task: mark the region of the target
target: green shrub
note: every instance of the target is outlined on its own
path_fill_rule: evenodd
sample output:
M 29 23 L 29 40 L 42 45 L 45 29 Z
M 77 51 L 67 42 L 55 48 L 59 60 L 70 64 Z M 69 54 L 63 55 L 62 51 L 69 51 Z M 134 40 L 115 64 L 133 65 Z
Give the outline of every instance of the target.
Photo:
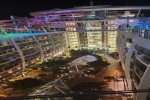
M 12 82 L 8 85 L 11 87 L 17 89 L 26 89 L 24 90 L 28 89 L 33 88 L 42 84 L 44 82 L 42 81 L 37 79 L 31 78 L 26 78 L 21 80 L 17 80 L 14 82 Z

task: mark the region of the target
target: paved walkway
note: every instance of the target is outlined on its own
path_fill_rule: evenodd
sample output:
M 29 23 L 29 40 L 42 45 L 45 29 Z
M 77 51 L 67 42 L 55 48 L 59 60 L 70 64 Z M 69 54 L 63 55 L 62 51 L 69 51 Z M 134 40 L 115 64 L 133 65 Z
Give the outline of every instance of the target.
M 100 72 L 95 75 L 96 80 L 101 81 L 103 81 L 105 76 L 113 76 L 113 75 L 116 71 L 118 61 L 111 57 L 107 55 L 104 55 L 104 58 L 111 64 L 107 66 L 104 70 Z
M 116 70 L 118 69 L 116 69 L 118 65 L 117 65 L 119 61 L 120 60 L 115 60 L 115 59 L 107 55 L 104 55 L 105 59 L 111 64 L 107 66 L 106 69 L 103 70 L 103 71 L 96 74 L 95 77 L 98 81 L 103 81 L 105 76 L 114 76 L 116 78 L 116 82 L 115 80 L 110 82 L 109 83 L 109 87 L 108 88 L 113 90 L 114 91 L 121 91 L 125 90 L 124 87 L 123 79 L 119 77 L 120 75 L 119 71 Z M 124 96 L 116 94 L 116 96 L 122 97 L 121 98 L 117 100 L 128 100 L 126 96 Z M 107 98 L 106 100 L 108 100 Z

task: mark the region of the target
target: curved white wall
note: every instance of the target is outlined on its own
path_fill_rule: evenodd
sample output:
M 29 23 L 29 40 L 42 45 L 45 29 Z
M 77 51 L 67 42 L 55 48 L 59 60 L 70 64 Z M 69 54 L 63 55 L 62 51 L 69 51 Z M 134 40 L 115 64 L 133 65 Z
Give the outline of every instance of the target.
M 116 42 L 119 42 L 115 44 L 117 44 L 118 53 L 119 53 L 122 64 L 123 65 L 125 66 L 125 72 L 128 83 L 128 85 L 131 89 L 132 85 L 131 83 L 133 82 L 133 83 L 135 82 L 130 79 L 130 67 L 131 57 L 135 48 L 136 45 L 143 47 L 147 49 L 150 49 L 150 40 L 143 38 L 139 37 L 136 35 L 119 34 L 118 37 L 118 41 Z M 139 87 L 136 86 L 137 89 L 149 89 L 150 87 L 150 65 L 148 65 L 147 68 L 142 77 L 139 85 L 137 86 Z M 127 54 L 126 55 L 125 64 L 123 61 L 124 48 L 126 45 L 126 39 L 128 38 L 132 39 L 132 43 L 128 50 Z M 136 100 L 146 100 L 147 93 L 138 93 L 136 96 Z

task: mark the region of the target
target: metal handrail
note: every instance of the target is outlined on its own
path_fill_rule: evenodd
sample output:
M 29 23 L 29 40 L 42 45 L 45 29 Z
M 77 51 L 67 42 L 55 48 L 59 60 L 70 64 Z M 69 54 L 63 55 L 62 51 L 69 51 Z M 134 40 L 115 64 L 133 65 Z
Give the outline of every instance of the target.
M 33 99 L 41 99 L 46 98 L 44 99 L 48 98 L 46 99 L 51 98 L 55 98 L 60 97 L 58 98 L 63 97 L 67 97 L 82 96 L 98 96 L 111 95 L 115 94 L 126 95 L 124 94 L 128 95 L 126 94 L 130 95 L 134 93 L 146 93 L 150 92 L 150 89 L 141 89 L 137 90 L 133 90 L 119 91 L 105 91 L 91 92 L 87 93 L 79 92 L 72 93 L 60 94 L 46 95 L 41 95 L 31 96 L 27 96 L 13 97 L 0 97 L 0 100 L 22 100 L 22 99 L 26 100 L 30 99 L 28 100 Z

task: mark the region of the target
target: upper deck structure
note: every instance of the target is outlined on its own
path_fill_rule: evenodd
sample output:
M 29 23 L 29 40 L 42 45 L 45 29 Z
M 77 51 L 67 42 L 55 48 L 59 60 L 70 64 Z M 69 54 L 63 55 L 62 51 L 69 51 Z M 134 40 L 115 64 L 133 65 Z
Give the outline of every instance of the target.
M 137 30 L 137 25 L 139 28 L 142 22 L 142 26 L 148 29 L 149 27 L 149 18 L 147 18 L 150 7 L 140 6 L 116 6 L 112 7 L 112 6 L 107 5 L 105 6 L 94 6 L 76 7 L 68 9 L 56 9 L 44 11 L 32 12 L 30 14 L 32 18 L 11 16 L 11 20 L 1 20 L 0 23 L 0 78 L 5 80 L 8 76 L 18 72 L 18 71 L 23 70 L 27 67 L 37 63 L 42 62 L 50 58 L 55 56 L 64 50 L 69 49 L 89 49 L 100 52 L 107 53 L 116 52 L 118 51 L 120 55 L 121 61 L 124 67 L 127 68 L 127 76 L 129 73 L 129 67 L 129 63 L 124 63 L 124 59 L 129 57 L 131 60 L 130 56 L 124 56 L 128 51 L 125 52 L 125 47 L 131 48 L 131 43 L 125 44 L 124 40 L 130 42 L 134 39 L 138 37 L 138 35 L 130 34 L 131 33 L 139 34 L 140 31 L 142 36 L 142 32 L 144 33 L 147 31 Z M 140 55 L 135 56 L 139 57 Z

